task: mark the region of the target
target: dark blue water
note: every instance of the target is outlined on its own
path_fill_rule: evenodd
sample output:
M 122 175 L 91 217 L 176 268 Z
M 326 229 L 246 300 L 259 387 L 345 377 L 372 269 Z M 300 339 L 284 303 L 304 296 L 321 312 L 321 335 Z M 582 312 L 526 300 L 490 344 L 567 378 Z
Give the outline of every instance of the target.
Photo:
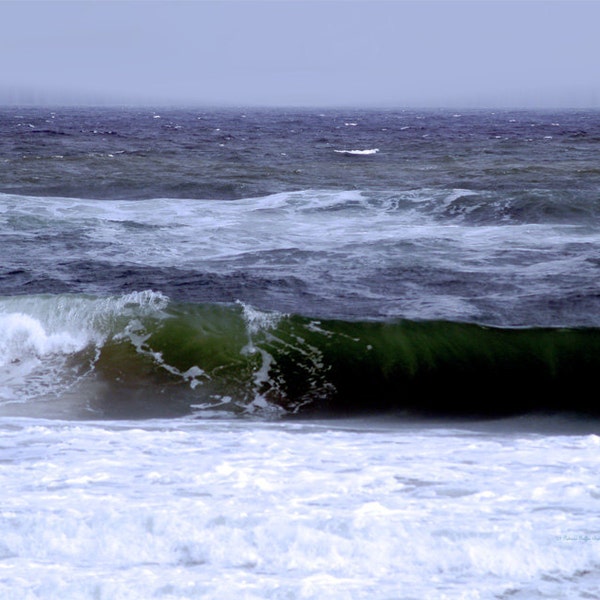
M 0 150 L 3 160 L 0 190 L 17 194 L 120 199 L 157 198 L 233 199 L 308 189 L 404 190 L 426 188 L 463 188 L 484 192 L 501 191 L 519 196 L 528 193 L 534 202 L 543 191 L 568 194 L 555 200 L 578 205 L 577 192 L 597 193 L 600 176 L 597 152 L 600 139 L 600 119 L 597 111 L 542 112 L 518 111 L 473 111 L 460 114 L 447 111 L 356 111 L 192 110 L 78 109 L 0 108 Z M 333 151 L 379 149 L 376 161 Z

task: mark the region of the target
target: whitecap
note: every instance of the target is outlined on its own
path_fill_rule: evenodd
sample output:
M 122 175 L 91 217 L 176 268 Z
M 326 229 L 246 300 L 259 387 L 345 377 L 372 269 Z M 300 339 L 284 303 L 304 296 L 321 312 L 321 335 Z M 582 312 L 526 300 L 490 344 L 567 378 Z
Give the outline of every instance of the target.
M 371 149 L 363 149 L 365 150 L 357 149 L 350 149 L 334 150 L 334 152 L 343 154 L 352 155 L 373 155 L 379 152 L 379 148 L 375 148 Z
M 98 351 L 113 332 L 115 340 L 119 338 L 120 320 L 129 321 L 148 314 L 159 315 L 169 302 L 169 298 L 158 292 L 146 290 L 107 298 L 91 298 L 80 296 L 17 296 L 0 299 L 0 405 L 16 402 L 22 403 L 34 399 L 44 399 L 59 395 L 91 371 L 98 356 Z M 74 354 L 84 352 L 85 357 L 76 368 L 69 360 Z M 191 380 L 197 376 L 195 372 L 184 373 L 184 379 Z M 129 324 L 123 331 L 128 331 Z

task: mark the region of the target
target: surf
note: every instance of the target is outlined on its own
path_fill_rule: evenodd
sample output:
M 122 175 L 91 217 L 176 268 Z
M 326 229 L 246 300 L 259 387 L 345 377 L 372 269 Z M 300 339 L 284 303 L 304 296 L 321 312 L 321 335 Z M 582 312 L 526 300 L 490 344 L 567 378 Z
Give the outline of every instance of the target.
M 581 391 L 593 383 L 600 364 L 600 328 L 499 328 L 469 322 L 398 320 L 385 321 L 326 319 L 261 310 L 246 303 L 176 303 L 160 292 L 149 290 L 111 297 L 68 295 L 23 296 L 0 299 L 0 413 L 87 418 L 141 418 L 195 414 L 203 416 L 227 415 L 272 417 L 295 416 L 335 416 L 406 411 L 418 414 L 498 416 L 540 411 L 578 411 L 596 415 L 600 412 Z

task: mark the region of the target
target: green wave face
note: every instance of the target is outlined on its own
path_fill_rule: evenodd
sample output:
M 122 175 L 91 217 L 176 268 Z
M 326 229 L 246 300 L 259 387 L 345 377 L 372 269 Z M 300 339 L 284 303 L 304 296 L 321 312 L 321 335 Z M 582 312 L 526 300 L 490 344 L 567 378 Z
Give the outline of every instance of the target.
M 301 316 L 262 312 L 246 305 L 176 304 L 159 294 L 150 292 L 103 299 L 77 296 L 14 297 L 0 301 L 0 408 L 32 405 L 43 414 L 52 405 L 58 413 L 71 411 L 77 403 L 83 416 L 118 417 L 172 416 L 193 413 L 214 415 L 220 412 L 268 415 L 335 415 L 404 410 L 426 413 L 489 415 L 511 414 L 533 410 L 569 410 L 600 413 L 591 395 L 600 367 L 600 329 L 500 329 L 465 323 L 428 321 L 368 322 L 312 319 Z
M 499 330 L 468 324 L 441 322 L 356 323 L 324 321 L 317 327 L 300 319 L 293 319 L 284 325 L 293 337 L 300 330 L 304 341 L 309 347 L 318 349 L 319 375 L 325 375 L 312 390 L 305 385 L 296 365 L 304 365 L 296 349 L 290 349 L 278 354 L 274 369 L 278 379 L 284 379 L 290 398 L 309 397 L 317 389 L 322 392 L 310 406 L 335 413 L 345 412 L 408 409 L 420 412 L 499 415 L 523 412 L 536 409 L 596 410 L 585 396 L 600 365 L 600 333 L 596 330 Z
M 267 408 L 293 413 L 343 414 L 407 409 L 419 412 L 499 415 L 539 409 L 597 411 L 584 392 L 600 366 L 600 332 L 594 329 L 576 330 L 542 329 L 497 329 L 451 322 L 354 322 L 325 320 L 317 321 L 297 316 L 265 314 L 244 306 L 178 305 L 160 318 L 147 318 L 103 347 L 95 370 L 107 381 L 138 389 L 146 387 L 198 408 L 222 407 L 234 411 L 250 412 Z

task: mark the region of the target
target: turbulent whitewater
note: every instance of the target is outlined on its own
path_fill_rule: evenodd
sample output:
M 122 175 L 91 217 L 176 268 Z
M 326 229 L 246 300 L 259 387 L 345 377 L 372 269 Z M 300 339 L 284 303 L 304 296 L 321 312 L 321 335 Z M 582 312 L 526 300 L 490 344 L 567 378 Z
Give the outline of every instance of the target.
M 12 598 L 498 598 L 595 597 L 599 592 L 600 532 L 596 526 L 599 406 L 593 392 L 600 366 L 600 170 L 597 163 L 600 117 L 597 111 L 341 111 L 82 109 L 0 108 L 0 481 L 4 494 L 0 512 L 0 595 Z

